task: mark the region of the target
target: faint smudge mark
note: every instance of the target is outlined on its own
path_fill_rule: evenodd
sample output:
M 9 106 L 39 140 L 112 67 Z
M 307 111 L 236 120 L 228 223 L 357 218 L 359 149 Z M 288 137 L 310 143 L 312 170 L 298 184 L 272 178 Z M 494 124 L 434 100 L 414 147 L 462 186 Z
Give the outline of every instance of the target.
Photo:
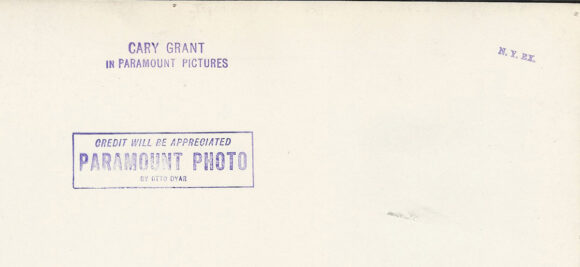
M 386 215 L 402 219 L 416 221 L 427 222 L 431 223 L 439 221 L 448 221 L 448 217 L 428 207 L 422 207 L 408 210 L 404 212 L 400 212 L 388 211 Z
M 415 221 L 418 217 L 415 213 L 411 212 L 407 213 L 393 212 L 389 211 L 387 214 L 387 215 L 399 218 L 408 220 L 412 220 Z

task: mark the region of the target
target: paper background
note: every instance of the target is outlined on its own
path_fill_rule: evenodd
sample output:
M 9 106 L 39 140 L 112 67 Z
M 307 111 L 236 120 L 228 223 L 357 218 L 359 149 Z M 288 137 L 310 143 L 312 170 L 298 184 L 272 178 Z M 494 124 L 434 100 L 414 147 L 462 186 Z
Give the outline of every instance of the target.
M 364 3 L 198 2 L 80 3 L 76 2 L 0 2 L 0 91 L 0 148 L 0 266 L 571 266 L 580 266 L 580 76 L 580 7 L 573 4 Z M 239 131 L 254 130 L 255 152 L 255 189 L 72 190 L 71 133 L 110 131 Z M 106 70 L 104 60 L 127 56 L 127 43 L 133 41 L 205 41 L 209 55 L 229 57 L 230 68 L 218 70 Z M 500 46 L 534 54 L 536 64 L 497 55 Z

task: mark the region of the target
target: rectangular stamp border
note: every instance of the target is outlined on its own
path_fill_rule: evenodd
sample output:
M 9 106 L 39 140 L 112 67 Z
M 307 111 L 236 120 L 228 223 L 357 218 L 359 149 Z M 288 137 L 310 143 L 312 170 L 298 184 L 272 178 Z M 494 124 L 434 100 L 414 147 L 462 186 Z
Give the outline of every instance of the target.
M 219 131 L 215 132 L 72 132 L 72 157 L 73 159 L 72 164 L 73 176 L 72 185 L 73 189 L 178 189 L 211 188 L 254 188 L 254 140 L 253 131 Z M 235 134 L 239 133 L 251 133 L 252 151 L 252 186 L 199 186 L 195 187 L 189 186 L 183 187 L 185 186 L 175 187 L 170 186 L 160 187 L 75 187 L 75 150 L 74 141 L 75 135 L 108 135 L 131 134 Z

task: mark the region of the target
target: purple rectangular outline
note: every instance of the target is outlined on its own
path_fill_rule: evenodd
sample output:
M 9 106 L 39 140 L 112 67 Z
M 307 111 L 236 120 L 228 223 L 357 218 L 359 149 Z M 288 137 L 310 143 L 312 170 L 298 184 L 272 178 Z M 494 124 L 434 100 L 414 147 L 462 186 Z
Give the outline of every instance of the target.
M 182 189 L 205 188 L 254 188 L 254 148 L 253 131 L 225 131 L 221 132 L 104 132 L 100 133 L 96 132 L 72 132 L 72 152 L 73 162 L 72 166 L 73 170 L 73 178 L 72 185 L 73 189 Z M 123 134 L 127 135 L 136 134 L 235 134 L 238 133 L 251 133 L 252 149 L 252 186 L 210 186 L 188 187 L 122 187 L 75 187 L 75 171 L 74 166 L 75 158 L 74 139 L 75 135 L 118 135 Z

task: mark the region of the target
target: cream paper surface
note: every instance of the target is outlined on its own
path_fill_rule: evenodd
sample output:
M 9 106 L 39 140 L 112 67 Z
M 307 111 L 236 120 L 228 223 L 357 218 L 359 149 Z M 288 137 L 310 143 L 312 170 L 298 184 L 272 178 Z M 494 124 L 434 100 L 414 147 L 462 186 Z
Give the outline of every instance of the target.
M 0 2 L 0 91 L 0 149 L 0 266 L 464 266 L 580 266 L 580 6 L 573 4 L 282 2 L 33 2 Z M 253 132 L 254 186 L 247 188 L 73 189 L 73 154 L 72 133 L 193 132 L 245 131 Z M 119 59 L 175 58 L 174 68 L 119 68 Z M 227 58 L 227 67 L 183 67 L 183 59 L 194 59 Z M 167 43 L 194 43 L 203 42 L 203 53 L 169 53 Z M 157 53 L 130 53 L 130 42 L 145 48 L 144 42 L 158 43 Z M 114 61 L 114 68 L 106 68 L 107 60 Z

